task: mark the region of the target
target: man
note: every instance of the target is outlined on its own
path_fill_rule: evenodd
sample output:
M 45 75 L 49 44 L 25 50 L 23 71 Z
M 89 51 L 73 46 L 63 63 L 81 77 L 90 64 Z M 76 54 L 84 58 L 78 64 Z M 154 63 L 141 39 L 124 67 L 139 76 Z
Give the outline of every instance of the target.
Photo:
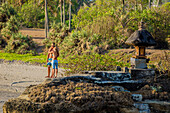
M 58 47 L 54 47 L 52 53 L 53 53 L 52 62 L 52 69 L 53 67 L 52 72 L 51 78 L 56 78 L 57 77 L 58 69 L 58 62 L 57 58 L 59 57 L 59 52 Z M 56 76 L 54 76 L 55 74 L 56 71 Z
M 48 51 L 47 60 L 48 72 L 48 76 L 46 76 L 46 78 L 50 78 L 50 68 L 52 64 L 52 62 L 53 52 L 52 52 L 55 45 L 55 43 L 52 43 L 51 46 Z

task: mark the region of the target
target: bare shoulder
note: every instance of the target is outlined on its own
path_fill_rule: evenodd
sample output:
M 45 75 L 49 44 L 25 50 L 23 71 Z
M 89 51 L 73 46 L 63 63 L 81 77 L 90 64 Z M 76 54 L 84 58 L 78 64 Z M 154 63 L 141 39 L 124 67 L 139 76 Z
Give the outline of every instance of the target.
M 47 50 L 49 51 L 52 51 L 53 49 L 51 47 Z

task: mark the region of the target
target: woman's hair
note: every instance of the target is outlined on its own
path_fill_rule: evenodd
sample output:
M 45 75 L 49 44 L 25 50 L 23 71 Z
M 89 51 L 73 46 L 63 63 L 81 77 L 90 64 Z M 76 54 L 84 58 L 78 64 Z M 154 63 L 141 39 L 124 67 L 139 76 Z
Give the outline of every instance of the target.
M 57 53 L 57 58 L 59 55 L 59 51 L 57 46 L 55 46 L 55 50 Z

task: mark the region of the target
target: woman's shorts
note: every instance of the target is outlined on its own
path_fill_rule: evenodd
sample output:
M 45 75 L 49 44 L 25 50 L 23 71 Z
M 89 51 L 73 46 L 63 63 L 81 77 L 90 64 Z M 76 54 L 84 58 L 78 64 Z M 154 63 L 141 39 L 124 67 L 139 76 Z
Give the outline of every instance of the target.
M 49 58 L 48 61 L 47 65 L 50 66 L 52 65 L 52 58 Z

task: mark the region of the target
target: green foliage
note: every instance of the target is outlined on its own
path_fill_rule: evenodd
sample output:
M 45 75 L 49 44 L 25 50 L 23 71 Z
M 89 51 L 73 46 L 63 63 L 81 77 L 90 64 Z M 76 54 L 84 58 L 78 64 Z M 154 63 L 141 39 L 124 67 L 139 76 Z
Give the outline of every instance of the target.
M 168 72 L 169 72 L 169 68 L 170 66 L 169 62 L 170 62 L 169 60 L 170 54 L 169 52 L 164 50 L 164 51 L 161 52 L 161 56 L 160 54 L 158 58 L 157 55 L 154 55 L 150 57 L 151 61 L 149 63 L 149 68 L 155 69 L 159 71 L 160 72 L 162 72 L 159 74 L 164 74 Z
M 5 48 L 5 52 L 9 52 L 11 53 L 15 52 L 20 54 L 24 54 L 30 52 L 28 51 L 34 48 L 35 48 L 35 44 L 32 40 L 31 37 L 25 36 L 24 36 L 20 33 L 15 33 L 17 34 L 12 34 L 12 35 L 8 41 L 7 44 L 8 44 Z
M 130 66 L 130 64 L 118 61 L 117 60 L 117 59 L 113 57 L 113 55 L 104 54 L 104 55 L 97 54 L 94 54 L 90 55 L 76 55 L 70 56 L 65 59 L 60 61 L 61 65 L 63 63 L 64 68 L 71 70 L 68 72 L 71 73 L 76 73 L 82 71 L 88 70 L 90 71 L 94 70 L 98 71 L 101 70 L 105 71 L 114 70 L 116 69 L 116 66 L 122 66 L 120 67 Z
M 35 57 L 34 52 L 30 51 L 28 52 L 30 53 L 24 54 L 10 53 L 4 53 L 0 51 L 0 59 L 2 59 L 12 61 L 14 60 L 27 62 L 34 63 L 45 63 L 46 61 L 46 55 L 40 54 L 41 55 L 36 55 Z
M 168 8 L 168 7 L 165 8 L 164 5 L 162 7 L 155 9 L 147 10 L 143 10 L 143 12 L 139 11 L 135 12 L 132 12 L 130 16 L 135 19 L 137 20 L 135 21 L 131 21 L 129 24 L 134 27 L 129 29 L 135 29 L 133 28 L 137 29 L 138 25 L 138 23 L 142 18 L 143 20 L 146 24 L 146 26 L 145 24 L 147 30 L 151 33 L 154 38 L 155 38 L 156 42 L 159 42 L 156 47 L 159 48 L 168 48 L 168 42 L 165 40 L 169 37 L 168 34 L 169 36 L 168 30 L 169 32 L 170 18 L 170 7 L 169 10 L 165 9 Z M 170 6 L 170 4 L 168 3 L 166 4 L 165 5 L 165 6 Z
M 61 43 L 64 39 L 67 35 L 68 37 L 69 28 L 65 25 L 61 25 L 59 22 L 58 24 L 54 21 L 51 25 L 50 33 L 49 36 L 51 40 L 56 42 L 57 44 L 61 44 Z
M 2 37 L 0 34 L 0 49 L 4 48 L 6 46 L 6 42 Z
M 11 7 L 12 6 L 7 4 L 7 3 L 5 3 L 1 5 L 0 10 L 0 22 L 6 22 L 8 18 L 9 20 L 10 16 L 12 16 L 16 15 L 16 11 Z
M 49 47 L 50 48 L 52 41 L 49 39 L 47 38 L 43 40 L 43 43 L 45 46 L 47 52 Z
M 12 5 L 9 5 L 5 3 L 1 5 L 0 10 L 0 32 L 1 30 L 2 29 L 6 27 L 6 22 L 9 21 L 13 21 L 13 18 L 14 20 L 16 15 L 17 17 L 15 10 L 10 6 Z M 9 25 L 11 22 L 8 22 Z M 12 15 L 12 19 L 11 17 Z M 16 22 L 15 20 L 14 22 Z
M 36 28 L 34 27 L 43 28 L 44 26 L 44 20 L 45 22 L 44 17 L 45 17 L 44 14 L 44 9 L 43 9 L 37 5 L 33 5 L 30 1 L 28 4 L 26 2 L 23 6 L 22 4 L 21 11 L 18 12 L 20 22 L 22 23 L 22 26 L 28 27 L 32 27 Z
M 90 37 L 94 34 L 101 36 L 103 40 L 102 41 L 101 43 L 105 42 L 109 45 L 109 49 L 118 48 L 122 48 L 127 47 L 124 42 L 125 42 L 128 37 L 136 30 L 138 29 L 138 24 L 141 20 L 142 19 L 147 23 L 146 28 L 153 36 L 159 44 L 158 43 L 157 48 L 168 48 L 168 44 L 166 40 L 169 36 L 168 37 L 169 23 L 170 22 L 169 15 L 170 13 L 168 7 L 169 9 L 169 3 L 165 4 L 161 7 L 157 7 L 150 9 L 135 10 L 132 8 L 127 7 L 125 8 L 126 12 L 123 12 L 121 3 L 110 0 L 106 1 L 100 0 L 96 0 L 95 5 L 88 7 L 83 7 L 78 11 L 77 15 L 73 15 L 73 25 L 76 29 L 83 30 L 87 31 L 87 32 L 90 36 Z M 128 5 L 132 5 L 130 3 L 130 1 Z

